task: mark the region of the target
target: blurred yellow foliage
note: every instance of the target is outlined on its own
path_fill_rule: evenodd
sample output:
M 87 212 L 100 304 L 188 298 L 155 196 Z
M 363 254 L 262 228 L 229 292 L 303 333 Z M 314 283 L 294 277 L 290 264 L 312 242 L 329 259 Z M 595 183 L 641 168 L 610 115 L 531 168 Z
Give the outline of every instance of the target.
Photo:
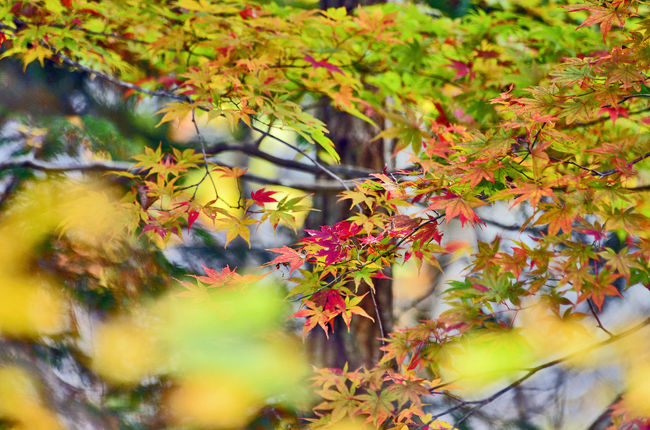
M 168 374 L 176 384 L 167 399 L 170 409 L 181 424 L 230 428 L 244 425 L 252 414 L 270 397 L 294 404 L 307 399 L 303 384 L 308 368 L 296 340 L 282 333 L 281 328 L 283 313 L 281 296 L 269 284 L 252 286 L 242 289 L 227 289 L 200 300 L 180 299 L 176 297 L 166 297 L 158 300 L 128 318 L 120 317 L 107 321 L 97 332 L 92 368 L 116 383 L 138 383 L 143 377 L 160 373 Z
M 93 364 L 96 371 L 108 380 L 119 383 L 127 383 L 137 381 L 160 370 L 161 360 L 161 352 L 158 347 L 157 338 L 152 329 L 145 324 L 138 323 L 135 319 L 119 318 L 100 327 L 96 333 L 93 348 Z
M 625 402 L 627 406 L 631 411 L 633 415 L 644 416 L 650 416 L 650 362 L 646 361 L 632 366 L 627 370 L 626 379 L 628 389 L 625 395 Z
M 458 379 L 455 385 L 461 388 L 473 390 L 480 390 L 501 379 L 521 376 L 521 372 L 532 367 L 538 363 L 561 357 L 571 356 L 571 360 L 564 363 L 566 365 L 580 365 L 590 367 L 598 364 L 602 350 L 591 348 L 599 340 L 594 329 L 589 329 L 576 318 L 561 318 L 554 314 L 542 303 L 534 303 L 523 307 L 518 313 L 517 320 L 519 327 L 512 329 L 492 330 L 470 335 L 461 342 L 454 342 L 443 349 L 445 358 L 443 366 L 450 374 L 450 379 Z
M 562 319 L 548 310 L 542 302 L 527 307 L 520 313 L 518 317 L 522 327 L 522 333 L 530 346 L 534 349 L 536 356 L 540 359 L 546 359 L 569 355 L 580 351 L 594 344 L 598 339 L 593 329 L 588 329 L 585 325 L 581 324 L 579 318 L 568 318 Z M 598 351 L 588 351 L 588 353 L 578 354 L 567 364 L 592 366 Z
M 455 385 L 463 389 L 479 391 L 492 383 L 508 377 L 518 376 L 522 370 L 531 365 L 535 358 L 533 351 L 527 343 L 525 338 L 515 331 L 487 331 L 479 334 L 471 335 L 461 341 L 452 343 L 443 349 L 444 355 L 444 368 L 449 374 L 447 379 L 456 380 Z
M 35 270 L 36 261 L 35 256 L 36 248 L 52 233 L 66 234 L 71 241 L 80 241 L 91 246 L 104 246 L 117 237 L 125 237 L 124 225 L 128 217 L 114 198 L 110 189 L 101 184 L 69 180 L 32 181 L 8 203 L 8 209 L 0 224 L 0 293 L 0 330 L 16 335 L 29 336 L 59 332 L 67 328 L 67 301 L 65 296 L 52 280 Z
M 0 331 L 14 335 L 29 336 L 36 336 L 40 334 L 54 334 L 67 328 L 67 319 L 66 315 L 67 305 L 63 294 L 48 284 L 45 280 L 25 275 L 23 276 L 14 276 L 0 277 L 0 320 Z
M 12 422 L 12 429 L 19 430 L 63 430 L 63 426 L 59 422 L 55 414 L 46 408 L 42 403 L 37 385 L 26 371 L 18 367 L 2 367 L 0 371 L 0 418 L 6 419 Z
M 252 387 L 231 376 L 227 372 L 210 374 L 205 371 L 198 374 L 181 377 L 178 388 L 173 389 L 168 399 L 170 409 L 176 421 L 180 423 L 212 428 L 238 428 L 244 426 L 262 404 L 264 399 L 256 396 L 254 386 Z
M 349 419 L 344 419 L 327 428 L 333 430 L 370 430 L 375 428 L 365 423 L 361 420 L 355 420 L 347 418 Z

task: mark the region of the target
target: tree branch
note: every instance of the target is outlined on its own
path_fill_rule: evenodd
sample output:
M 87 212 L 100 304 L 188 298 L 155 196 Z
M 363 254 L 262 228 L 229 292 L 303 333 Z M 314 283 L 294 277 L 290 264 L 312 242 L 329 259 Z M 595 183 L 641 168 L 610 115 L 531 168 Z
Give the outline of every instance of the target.
M 274 135 L 251 124 L 250 128 L 268 137 L 281 143 L 299 153 L 311 161 L 315 166 L 328 175 L 340 183 L 346 190 L 350 190 L 349 186 L 345 184 L 342 178 L 341 178 L 329 169 L 323 165 L 315 159 L 299 148 Z
M 148 90 L 126 81 L 114 77 L 108 74 L 83 65 L 71 59 L 47 44 L 42 44 L 52 52 L 54 57 L 59 59 L 63 63 L 67 65 L 97 76 L 116 85 L 152 96 L 168 98 L 183 101 L 193 105 L 194 101 L 190 96 L 177 94 L 167 91 L 158 91 Z M 281 143 L 306 157 L 319 169 L 335 180 L 340 183 L 344 190 L 350 190 L 349 186 L 336 174 L 300 149 L 276 136 L 251 124 L 250 128 Z M 197 106 L 193 109 L 199 109 L 205 111 L 209 111 L 209 109 L 203 106 Z
M 0 162 L 0 171 L 5 170 L 24 168 L 47 172 L 60 173 L 76 171 L 79 172 L 127 172 L 138 175 L 142 175 L 145 172 L 141 169 L 133 168 L 133 164 L 125 162 L 101 161 L 97 161 L 89 163 L 54 163 L 27 157 L 22 157 Z M 284 186 L 310 192 L 339 192 L 343 190 L 342 186 L 337 182 L 324 180 L 315 182 L 310 184 L 303 181 L 293 181 L 289 180 L 266 178 L 246 172 L 242 177 L 243 180 L 263 184 Z
M 590 298 L 586 300 L 588 304 L 591 312 L 595 319 L 597 323 L 597 327 L 598 327 L 610 336 L 610 337 L 613 336 L 612 332 L 605 328 L 600 319 L 593 303 L 591 298 Z
M 279 166 L 301 171 L 312 173 L 314 172 L 314 166 L 293 160 L 281 158 L 267 153 L 259 149 L 254 145 L 245 143 L 240 145 L 224 143 L 220 143 L 206 148 L 206 154 L 213 155 L 221 152 L 234 151 L 241 152 L 247 155 L 263 159 Z M 328 166 L 329 169 L 336 173 L 352 177 L 357 176 L 365 176 L 374 171 L 355 166 Z
M 605 177 L 619 172 L 619 169 L 611 169 L 604 171 L 600 171 L 583 166 L 575 162 L 559 159 L 555 157 L 549 156 L 549 159 L 554 161 L 573 165 L 583 170 L 591 172 L 593 176 Z M 648 152 L 627 163 L 626 162 L 626 166 L 631 166 L 649 157 L 650 157 L 650 152 Z
M 426 423 L 418 428 L 423 429 L 439 418 L 467 406 L 472 406 L 474 407 L 453 425 L 456 427 L 467 419 L 475 412 L 479 409 L 495 400 L 514 388 L 519 386 L 528 379 L 540 371 L 557 365 L 565 362 L 583 354 L 610 344 L 634 333 L 650 325 L 650 318 L 646 318 L 644 321 L 620 333 L 611 336 L 605 340 L 591 345 L 580 350 L 566 355 L 557 359 L 544 363 L 526 370 L 526 374 L 505 387 L 501 389 L 489 396 L 479 400 L 469 401 L 465 401 L 453 407 L 447 409 L 435 415 Z

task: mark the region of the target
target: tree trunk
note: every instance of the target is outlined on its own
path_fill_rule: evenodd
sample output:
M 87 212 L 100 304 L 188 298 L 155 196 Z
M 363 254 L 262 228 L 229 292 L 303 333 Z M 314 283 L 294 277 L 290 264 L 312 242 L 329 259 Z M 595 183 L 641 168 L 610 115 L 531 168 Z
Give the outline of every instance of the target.
M 392 309 L 393 305 L 392 283 L 390 279 L 374 279 L 375 293 L 373 294 L 367 284 L 362 283 L 357 291 L 360 295 L 368 293 L 360 305 L 375 321 L 360 317 L 353 317 L 349 334 L 342 320 L 339 317 L 334 325 L 334 332 L 328 340 L 320 330 L 312 330 L 313 335 L 309 338 L 309 347 L 313 360 L 323 367 L 341 367 L 348 362 L 350 369 L 361 366 L 372 367 L 381 356 L 382 337 L 391 330 L 393 323 Z M 371 140 L 378 131 L 369 124 L 351 115 L 336 111 L 329 105 L 324 109 L 323 118 L 331 132 L 329 136 L 335 144 L 342 163 L 371 169 L 375 171 L 382 171 L 385 165 L 384 146 L 387 142 Z M 315 205 L 321 212 L 314 212 L 309 221 L 312 226 L 332 224 L 347 218 L 351 215 L 348 204 L 337 203 L 337 196 L 321 195 L 315 200 Z M 350 285 L 349 289 L 354 289 L 354 285 Z

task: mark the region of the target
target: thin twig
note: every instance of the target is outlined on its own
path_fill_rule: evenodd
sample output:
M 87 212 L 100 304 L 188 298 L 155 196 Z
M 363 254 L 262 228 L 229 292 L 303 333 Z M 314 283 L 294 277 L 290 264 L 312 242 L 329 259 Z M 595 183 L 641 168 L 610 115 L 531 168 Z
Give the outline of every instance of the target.
M 376 299 L 375 295 L 374 290 L 373 288 L 370 288 L 370 293 L 375 311 L 379 328 L 381 337 L 380 342 L 381 340 L 382 346 L 386 346 L 386 338 L 383 326 L 382 319 Z
M 435 415 L 426 423 L 420 426 L 419 429 L 423 429 L 439 418 L 467 406 L 475 406 L 453 425 L 455 427 L 465 421 L 475 412 L 479 409 L 495 400 L 514 388 L 520 385 L 528 379 L 540 371 L 557 365 L 598 348 L 605 346 L 630 335 L 642 329 L 650 324 L 650 318 L 646 318 L 644 321 L 620 333 L 616 334 L 605 340 L 591 345 L 557 359 L 544 363 L 529 369 L 524 369 L 526 374 L 493 394 L 480 400 L 468 401 L 447 409 Z
M 124 81 L 102 72 L 92 69 L 73 60 L 46 44 L 45 46 L 52 51 L 54 56 L 60 59 L 63 63 L 99 77 L 116 85 L 131 89 L 135 91 L 153 96 L 170 98 L 183 101 L 189 103 L 194 103 L 193 99 L 186 95 L 181 95 L 166 91 L 156 91 L 148 90 L 128 82 Z M 278 137 L 251 124 L 250 128 L 287 146 L 306 157 L 318 168 L 341 184 L 344 189 L 349 191 L 350 187 L 336 174 L 300 149 Z M 196 106 L 193 110 L 198 109 L 205 111 L 210 110 L 203 106 Z
M 115 172 L 127 172 L 135 175 L 144 176 L 148 170 L 144 169 L 134 168 L 133 164 L 125 162 L 101 162 L 60 164 L 39 160 L 29 157 L 17 157 L 0 163 L 0 171 L 7 170 L 24 168 L 47 172 L 59 173 L 68 172 L 104 172 L 108 173 Z M 274 185 L 278 185 L 298 189 L 309 192 L 328 192 L 335 193 L 343 190 L 339 183 L 334 181 L 320 181 L 310 184 L 303 181 L 292 181 L 281 179 L 266 178 L 246 172 L 241 177 L 243 180 L 261 184 Z M 230 167 L 223 163 L 219 164 L 223 166 Z
M 646 98 L 650 97 L 650 94 L 642 93 L 640 94 L 634 94 L 623 97 L 619 103 L 621 103 L 630 99 L 635 98 Z
M 543 123 L 540 128 L 535 135 L 534 138 L 533 142 L 529 145 L 528 150 L 526 154 L 518 164 L 522 164 L 532 152 L 538 140 L 540 135 L 546 124 L 547 123 Z
M 295 151 L 299 153 L 308 159 L 317 167 L 325 173 L 340 183 L 345 189 L 349 191 L 350 187 L 343 181 L 343 179 L 302 150 L 294 145 L 268 132 L 261 129 L 251 123 L 250 128 L 270 138 L 279 142 Z
M 203 161 L 205 170 L 205 175 L 197 185 L 196 183 L 195 195 L 199 185 L 202 183 L 205 178 L 205 176 L 209 177 L 215 193 L 215 198 L 219 200 L 219 197 L 216 185 L 212 176 L 210 173 L 210 168 L 208 162 L 208 158 L 206 152 L 206 147 L 204 139 L 201 133 L 196 120 L 195 108 L 193 108 L 191 113 L 191 117 L 197 136 L 198 140 L 200 144 L 203 157 Z
M 248 155 L 266 160 L 276 165 L 296 170 L 312 173 L 314 172 L 314 166 L 297 161 L 278 157 L 263 151 L 258 148 L 257 142 L 252 143 L 234 144 L 223 142 L 210 146 L 209 144 L 206 148 L 206 154 L 211 155 L 222 152 L 233 151 L 241 152 Z M 336 173 L 350 177 L 364 176 L 374 172 L 370 169 L 366 169 L 356 166 L 340 166 L 328 166 L 329 169 Z M 263 135 L 258 141 L 267 136 Z
M 549 156 L 549 159 L 554 161 L 573 165 L 583 170 L 588 171 L 594 176 L 603 177 L 609 176 L 614 174 L 619 173 L 619 169 L 615 168 L 604 171 L 600 171 L 583 166 L 575 162 L 559 159 L 555 157 Z M 640 156 L 630 162 L 626 163 L 627 167 L 631 166 L 649 157 L 650 157 L 650 151 Z
M 612 118 L 609 116 L 604 116 L 594 120 L 586 122 L 577 122 L 573 124 L 574 126 L 579 127 L 586 127 L 590 126 L 610 120 Z M 627 112 L 627 115 L 631 116 L 650 111 L 650 107 L 645 108 L 630 112 Z
M 186 102 L 192 103 L 192 100 L 188 96 L 177 94 L 167 91 L 163 91 L 149 90 L 114 77 L 106 73 L 85 66 L 69 58 L 63 54 L 57 51 L 53 48 L 46 45 L 53 53 L 54 57 L 60 59 L 63 63 L 95 76 L 99 77 L 106 81 L 110 82 L 116 85 L 126 88 L 149 95 L 158 97 L 169 98 Z M 206 110 L 204 107 L 198 106 L 199 109 Z
M 28 22 L 13 17 L 14 22 L 22 26 L 50 27 L 59 29 L 72 30 L 76 30 L 91 35 L 108 37 L 123 41 L 136 43 L 139 44 L 149 44 L 149 42 L 143 40 L 131 38 L 113 33 L 100 32 L 87 29 L 77 25 L 67 25 L 52 23 Z M 11 27 L 4 27 L 10 29 L 10 28 Z
M 611 337 L 614 336 L 613 333 L 606 329 L 603 325 L 598 315 L 591 298 L 588 298 L 587 301 L 588 304 L 591 312 L 597 322 L 597 326 L 601 329 Z

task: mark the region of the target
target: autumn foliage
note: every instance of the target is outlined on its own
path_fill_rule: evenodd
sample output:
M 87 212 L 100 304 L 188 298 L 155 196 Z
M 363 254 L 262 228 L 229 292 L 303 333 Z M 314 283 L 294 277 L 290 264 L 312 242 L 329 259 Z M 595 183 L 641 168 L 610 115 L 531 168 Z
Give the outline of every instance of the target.
M 322 10 L 312 5 L 227 0 L 123 1 L 49 0 L 0 2 L 0 60 L 21 62 L 24 71 L 38 66 L 82 72 L 90 82 L 152 120 L 152 127 L 189 130 L 189 140 L 148 142 L 132 154 L 69 118 L 63 134 L 46 124 L 27 125 L 18 133 L 25 145 L 0 162 L 2 174 L 22 183 L 3 194 L 0 294 L 0 331 L 5 338 L 51 347 L 56 341 L 76 351 L 98 385 L 126 393 L 152 389 L 151 408 L 162 412 L 141 428 L 177 425 L 186 428 L 359 428 L 420 429 L 469 428 L 476 413 L 555 365 L 589 372 L 616 365 L 622 375 L 605 405 L 607 423 L 597 428 L 642 429 L 650 426 L 648 332 L 650 320 L 622 315 L 604 322 L 606 310 L 648 298 L 650 283 L 650 86 L 650 6 L 642 0 L 587 1 L 579 4 L 529 1 L 477 2 L 461 19 L 444 16 L 435 4 L 392 3 Z M 376 299 L 378 279 L 392 279 L 391 267 L 444 271 L 449 261 L 465 257 L 464 270 L 437 292 L 442 308 L 408 326 L 385 326 Z M 75 428 L 38 392 L 39 374 L 5 357 L 0 383 L 0 416 L 13 428 Z M 379 325 L 382 335 L 381 358 L 373 367 L 309 368 L 300 342 L 322 330 L 327 339 L 353 327 L 357 318 Z M 227 251 L 242 243 L 252 248 L 274 234 L 263 261 L 190 270 L 172 271 L 160 253 L 215 233 Z M 327 123 L 336 109 L 373 131 L 368 139 L 388 156 L 383 172 L 341 163 L 347 149 L 333 140 Z M 80 348 L 79 307 L 102 287 L 110 291 L 111 310 L 99 313 L 92 348 Z M 304 225 L 305 216 L 318 210 L 316 196 L 335 193 L 350 216 L 327 225 Z M 291 180 L 220 156 L 229 150 L 312 175 L 309 180 Z M 84 150 L 63 162 L 51 140 L 70 140 Z M 225 123 L 230 142 L 218 143 L 207 130 Z M 470 244 L 453 236 L 463 231 Z

